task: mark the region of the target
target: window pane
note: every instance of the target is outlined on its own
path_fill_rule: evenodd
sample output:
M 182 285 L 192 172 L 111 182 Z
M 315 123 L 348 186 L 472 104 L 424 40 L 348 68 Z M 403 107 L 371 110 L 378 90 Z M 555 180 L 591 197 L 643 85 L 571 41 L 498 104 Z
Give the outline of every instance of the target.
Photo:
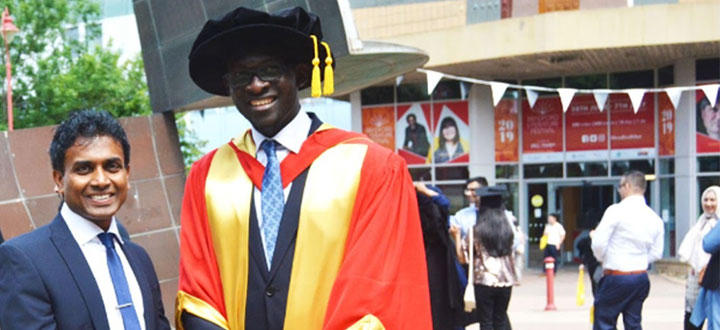
M 604 176 L 608 176 L 608 167 L 607 162 L 584 162 L 580 163 L 567 163 L 567 177 L 581 177 Z
M 659 168 L 660 174 L 674 174 L 674 158 L 666 158 L 664 159 L 660 159 L 659 162 Z
M 398 102 L 413 102 L 420 101 L 429 100 L 430 98 L 427 92 L 427 84 L 405 84 L 397 87 L 397 94 Z
M 413 181 L 431 181 L 431 169 L 428 167 L 422 167 L 420 168 L 409 168 L 409 171 Z
M 696 60 L 696 80 L 699 81 L 712 80 L 716 80 L 720 79 L 720 58 L 710 58 L 708 59 L 700 59 Z
M 496 178 L 509 179 L 514 179 L 518 178 L 518 166 L 516 165 L 496 165 Z
M 698 157 L 698 172 L 716 172 L 720 171 L 720 156 L 711 156 L 709 157 Z
M 674 67 L 673 65 L 669 65 L 658 69 L 658 86 L 660 87 L 673 85 L 674 83 Z
M 449 81 L 442 81 L 438 83 L 433 92 L 432 96 L 434 100 L 451 99 L 460 99 L 463 97 L 461 96 L 460 81 L 451 80 Z
M 372 87 L 366 88 L 361 91 L 361 101 L 362 105 L 385 104 L 392 104 L 394 100 L 393 95 L 393 86 L 378 86 L 376 87 Z
M 540 79 L 526 80 L 522 81 L 522 85 L 537 86 L 544 87 L 557 88 L 562 87 L 562 79 L 558 77 L 559 78 L 548 78 Z M 538 95 L 557 95 L 557 92 L 539 92 Z
M 654 86 L 654 72 L 651 70 L 646 70 L 642 71 L 620 72 L 610 74 L 610 89 L 636 88 L 646 88 Z
M 469 175 L 468 166 L 456 166 L 454 167 L 436 167 L 435 172 L 436 176 L 436 180 L 464 180 L 468 179 Z
M 530 164 L 524 166 L 524 174 L 525 178 L 561 178 L 563 175 L 563 168 L 562 163 L 549 163 L 547 164 Z
M 567 77 L 565 79 L 565 86 L 569 88 L 586 89 L 590 89 L 607 88 L 607 74 L 597 74 L 595 75 L 590 75 Z
M 450 215 L 455 214 L 459 210 L 467 205 L 464 194 L 465 184 L 448 184 L 444 185 L 440 184 L 441 185 L 437 185 L 443 192 L 450 201 Z
M 624 160 L 622 161 L 616 161 L 612 162 L 612 176 L 620 176 L 627 172 L 631 170 L 637 170 L 645 174 L 654 174 L 654 160 Z
M 675 256 L 676 254 L 675 248 L 676 244 L 675 219 L 675 182 L 674 178 L 664 178 L 660 180 L 660 216 L 662 217 L 665 227 L 665 244 L 664 256 Z

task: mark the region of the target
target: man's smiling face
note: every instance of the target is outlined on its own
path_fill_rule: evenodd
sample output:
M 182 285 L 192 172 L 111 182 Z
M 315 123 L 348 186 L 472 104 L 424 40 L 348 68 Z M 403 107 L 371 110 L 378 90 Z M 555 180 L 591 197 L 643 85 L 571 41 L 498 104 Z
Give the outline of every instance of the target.
M 91 137 L 78 137 L 70 148 L 66 150 L 63 172 L 53 171 L 53 177 L 58 190 L 64 197 L 65 202 L 71 210 L 96 224 L 103 229 L 107 229 L 113 217 L 125 201 L 129 185 L 128 181 L 129 169 L 125 164 L 122 145 L 110 136 L 100 136 Z
M 235 106 L 239 111 L 259 132 L 268 137 L 273 137 L 296 116 L 300 108 L 298 96 L 298 87 L 306 83 L 309 71 L 302 65 L 288 65 L 281 57 L 263 54 L 250 54 L 229 63 L 228 70 L 225 81 Z

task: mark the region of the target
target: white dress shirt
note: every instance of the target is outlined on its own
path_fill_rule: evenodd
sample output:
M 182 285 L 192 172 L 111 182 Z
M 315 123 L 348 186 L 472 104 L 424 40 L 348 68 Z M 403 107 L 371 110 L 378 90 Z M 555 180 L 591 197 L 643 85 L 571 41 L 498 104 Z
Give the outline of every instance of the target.
M 630 271 L 646 270 L 649 264 L 662 257 L 664 241 L 664 227 L 661 218 L 646 204 L 643 195 L 632 195 L 625 198 L 620 202 L 609 207 L 605 212 L 600 223 L 592 236 L 592 251 L 605 270 Z
M 72 211 L 66 204 L 62 205 L 61 214 L 73 237 L 79 246 L 89 266 L 100 292 L 109 324 L 110 330 L 124 330 L 123 320 L 118 304 L 107 262 L 106 248 L 98 238 L 98 234 L 103 233 L 103 230 L 92 222 Z M 139 285 L 132 269 L 122 249 L 114 239 L 115 249 L 121 261 L 132 299 L 133 306 L 137 314 L 141 329 L 146 329 L 142 296 Z M 107 232 L 114 234 L 121 244 L 124 243 L 119 233 L 115 218 L 114 217 Z
M 266 137 L 252 126 L 251 133 L 256 146 L 256 158 L 264 167 L 267 163 L 267 156 L 261 147 L 261 143 L 267 139 L 275 140 L 278 144 L 276 147 L 276 155 L 280 164 L 291 152 L 296 154 L 299 152 L 302 145 L 307 138 L 312 125 L 312 121 L 305 111 L 300 110 L 293 120 L 284 127 L 273 137 Z M 254 189 L 254 199 L 255 207 L 258 223 L 258 228 L 262 228 L 262 224 L 261 191 L 256 186 Z M 292 183 L 283 189 L 285 200 L 286 202 L 288 197 Z M 263 246 L 265 246 L 265 239 L 263 231 L 260 230 Z

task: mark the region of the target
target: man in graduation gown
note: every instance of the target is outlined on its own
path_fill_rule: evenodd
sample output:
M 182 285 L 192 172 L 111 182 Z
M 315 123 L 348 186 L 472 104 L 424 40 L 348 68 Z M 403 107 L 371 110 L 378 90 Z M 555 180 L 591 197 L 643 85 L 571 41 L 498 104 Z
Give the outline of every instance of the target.
M 189 68 L 192 79 L 203 90 L 218 95 L 230 96 L 241 114 L 251 122 L 253 128 L 195 162 L 187 179 L 182 210 L 180 273 L 176 323 L 179 329 L 428 329 L 432 327 L 426 266 L 416 197 L 406 165 L 400 157 L 359 134 L 336 129 L 300 109 L 298 90 L 312 86 L 314 96 L 320 93 L 320 82 L 324 76 L 326 95 L 331 92 L 333 64 L 329 45 L 323 42 L 319 18 L 298 7 L 271 14 L 240 7 L 219 19 L 207 21 L 191 49 Z

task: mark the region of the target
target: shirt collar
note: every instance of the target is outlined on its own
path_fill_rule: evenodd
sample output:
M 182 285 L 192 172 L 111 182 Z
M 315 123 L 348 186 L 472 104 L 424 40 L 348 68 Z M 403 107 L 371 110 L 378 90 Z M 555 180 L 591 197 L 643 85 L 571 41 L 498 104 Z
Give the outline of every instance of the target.
M 644 195 L 634 194 L 636 195 L 631 195 L 626 197 L 622 202 L 637 203 L 639 202 L 645 204 L 645 199 Z
M 98 240 L 97 235 L 104 232 L 101 228 L 94 223 L 71 210 L 67 203 L 63 203 L 60 213 L 69 229 L 73 237 L 80 246 L 82 246 L 90 242 L 94 239 Z M 124 243 L 120 235 L 115 217 L 113 217 L 109 228 L 107 232 L 114 234 L 120 243 Z
M 312 124 L 312 122 L 308 115 L 301 109 L 295 117 L 273 137 L 267 137 L 258 131 L 253 127 L 251 127 L 251 134 L 258 150 L 263 141 L 270 138 L 277 142 L 285 148 L 294 153 L 298 153 L 302 145 L 307 138 Z

